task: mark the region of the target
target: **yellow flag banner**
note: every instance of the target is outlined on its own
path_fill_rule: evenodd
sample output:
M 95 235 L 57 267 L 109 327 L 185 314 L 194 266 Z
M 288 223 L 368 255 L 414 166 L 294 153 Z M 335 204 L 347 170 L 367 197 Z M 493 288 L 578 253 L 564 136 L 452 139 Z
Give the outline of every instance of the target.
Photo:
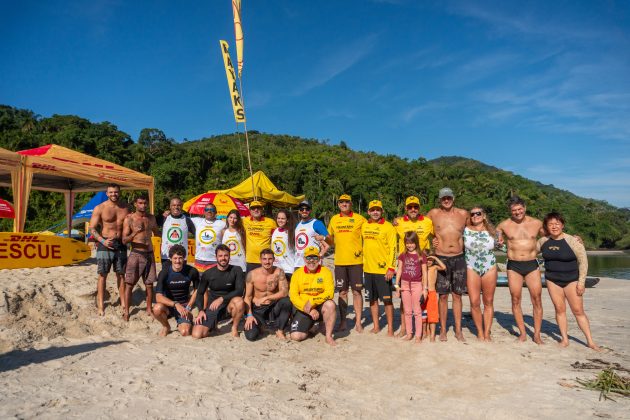
M 243 123 L 246 121 L 244 109 L 238 89 L 236 81 L 236 76 L 232 62 L 229 53 L 229 47 L 227 42 L 223 40 L 220 40 L 221 51 L 222 51 L 225 68 L 228 86 L 230 93 L 234 114 L 235 121 L 238 123 Z
M 243 65 L 243 49 L 244 37 L 242 29 L 241 20 L 241 0 L 232 0 L 233 11 L 234 19 L 234 25 L 237 57 L 238 77 L 241 78 Z

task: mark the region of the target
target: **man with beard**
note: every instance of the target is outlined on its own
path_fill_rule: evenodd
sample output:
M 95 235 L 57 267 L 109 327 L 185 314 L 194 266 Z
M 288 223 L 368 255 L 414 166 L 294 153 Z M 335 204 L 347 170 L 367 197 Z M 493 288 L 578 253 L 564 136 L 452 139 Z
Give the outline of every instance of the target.
M 194 224 L 190 218 L 182 212 L 182 201 L 179 197 L 175 197 L 170 200 L 169 209 L 163 215 L 161 249 L 161 257 L 162 267 L 171 263 L 168 256 L 171 247 L 177 244 L 181 245 L 188 250 L 188 240 L 189 234 L 195 234 L 196 230 Z
M 273 265 L 275 257 L 273 251 L 268 248 L 262 250 L 260 254 L 261 267 L 255 269 L 249 272 L 246 277 L 245 303 L 247 312 L 244 329 L 246 339 L 250 341 L 256 341 L 260 336 L 264 325 L 269 324 L 273 325 L 277 337 L 285 339 L 284 330 L 290 316 L 292 308 L 291 302 L 288 296 L 288 283 L 284 271 L 280 268 Z
M 99 316 L 104 316 L 104 295 L 106 288 L 106 281 L 108 274 L 113 266 L 117 281 L 120 303 L 123 309 L 126 305 L 125 298 L 125 269 L 127 258 L 127 248 L 122 242 L 123 224 L 128 212 L 127 207 L 119 201 L 120 197 L 120 187 L 116 184 L 110 184 L 107 188 L 106 192 L 108 200 L 95 207 L 91 218 L 89 228 L 92 235 L 97 242 L 97 250 L 96 254 L 98 279 L 97 288 L 97 307 Z M 96 230 L 101 227 L 100 233 Z
M 242 297 L 244 290 L 244 273 L 240 267 L 230 265 L 230 250 L 226 245 L 222 244 L 216 247 L 217 265 L 204 272 L 197 290 L 197 305 L 200 309 L 192 331 L 193 338 L 205 338 L 216 327 L 219 321 L 226 319 L 228 315 L 232 317 L 232 326 L 231 333 L 233 337 L 238 337 L 238 325 L 244 313 L 244 302 Z
M 147 196 L 141 195 L 135 199 L 134 203 L 136 211 L 125 218 L 123 225 L 123 245 L 131 244 L 131 250 L 128 258 L 125 275 L 126 291 L 126 295 L 123 313 L 124 320 L 128 322 L 129 316 L 129 308 L 131 304 L 132 291 L 141 276 L 142 277 L 146 288 L 146 314 L 152 316 L 153 283 L 156 281 L 156 270 L 151 239 L 152 234 L 159 234 L 155 217 L 151 214 L 147 212 L 148 200 Z
M 298 205 L 299 222 L 296 226 L 295 231 L 295 244 L 296 248 L 295 263 L 295 269 L 299 268 L 305 265 L 304 252 L 307 247 L 314 246 L 320 250 L 320 257 L 324 256 L 330 247 L 330 239 L 328 231 L 323 222 L 311 216 L 312 206 L 308 200 L 304 200 Z

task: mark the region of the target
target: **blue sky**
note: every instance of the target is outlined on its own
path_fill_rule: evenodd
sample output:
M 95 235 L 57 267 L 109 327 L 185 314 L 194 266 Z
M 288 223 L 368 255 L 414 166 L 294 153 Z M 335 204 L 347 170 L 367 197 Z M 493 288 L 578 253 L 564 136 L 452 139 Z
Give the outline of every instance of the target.
M 245 34 L 243 85 L 248 129 L 347 143 L 352 149 L 431 159 L 449 154 L 469 157 L 581 195 L 604 200 L 618 206 L 630 206 L 630 1 L 499 1 L 493 2 L 392 0 L 354 1 L 243 0 L 243 26 Z M 0 22 L 0 103 L 30 109 L 41 115 L 74 114 L 96 121 L 110 121 L 136 139 L 142 127 L 156 127 L 178 141 L 235 131 L 218 39 L 228 40 L 235 60 L 231 0 L 191 1 L 56 0 L 4 2 Z

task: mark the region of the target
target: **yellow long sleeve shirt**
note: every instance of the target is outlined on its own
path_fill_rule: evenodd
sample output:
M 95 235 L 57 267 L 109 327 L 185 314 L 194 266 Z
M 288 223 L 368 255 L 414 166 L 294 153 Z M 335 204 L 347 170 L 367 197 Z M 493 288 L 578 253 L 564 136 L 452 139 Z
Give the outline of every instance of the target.
M 334 285 L 333 274 L 327 267 L 319 266 L 315 272 L 309 272 L 307 266 L 296 269 L 291 278 L 289 296 L 292 303 L 298 310 L 303 311 L 306 303 L 310 301 L 313 309 L 334 297 Z
M 365 273 L 380 274 L 384 274 L 389 270 L 396 270 L 396 262 L 397 235 L 396 230 L 391 223 L 382 219 L 377 222 L 370 220 L 362 225 L 363 251 L 363 269 Z
M 270 248 L 272 232 L 277 226 L 276 222 L 272 219 L 263 217 L 259 220 L 256 220 L 251 217 L 245 217 L 242 219 L 246 235 L 246 263 L 260 263 L 260 252 L 266 248 Z
M 350 213 L 347 217 L 340 213 L 332 217 L 328 226 L 328 231 L 334 242 L 335 249 L 334 260 L 334 265 L 357 265 L 363 263 L 363 249 L 361 229 L 362 225 L 367 222 L 363 216 L 357 213 Z

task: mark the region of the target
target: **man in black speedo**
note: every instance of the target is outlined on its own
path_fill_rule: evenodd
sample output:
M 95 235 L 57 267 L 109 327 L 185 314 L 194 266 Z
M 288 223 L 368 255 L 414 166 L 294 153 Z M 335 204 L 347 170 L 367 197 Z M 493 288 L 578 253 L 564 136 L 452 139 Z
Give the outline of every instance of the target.
M 242 298 L 244 290 L 244 273 L 240 267 L 229 265 L 230 250 L 226 245 L 222 244 L 216 247 L 216 254 L 217 266 L 203 272 L 197 292 L 197 306 L 201 309 L 195 321 L 195 325 L 192 331 L 193 338 L 203 338 L 208 336 L 210 331 L 214 329 L 219 321 L 226 318 L 228 314 L 232 317 L 231 335 L 238 338 L 238 325 L 243 315 L 245 306 Z
M 156 291 L 156 302 L 152 309 L 154 317 L 162 324 L 161 336 L 166 336 L 170 331 L 169 318 L 174 317 L 177 323 L 177 328 L 183 337 L 190 335 L 192 330 L 192 317 L 191 308 L 195 301 L 196 292 L 199 282 L 199 273 L 195 268 L 186 264 L 186 249 L 181 245 L 175 245 L 169 249 L 169 258 L 173 264 L 165 266 L 158 276 Z M 193 291 L 191 295 L 191 284 Z

